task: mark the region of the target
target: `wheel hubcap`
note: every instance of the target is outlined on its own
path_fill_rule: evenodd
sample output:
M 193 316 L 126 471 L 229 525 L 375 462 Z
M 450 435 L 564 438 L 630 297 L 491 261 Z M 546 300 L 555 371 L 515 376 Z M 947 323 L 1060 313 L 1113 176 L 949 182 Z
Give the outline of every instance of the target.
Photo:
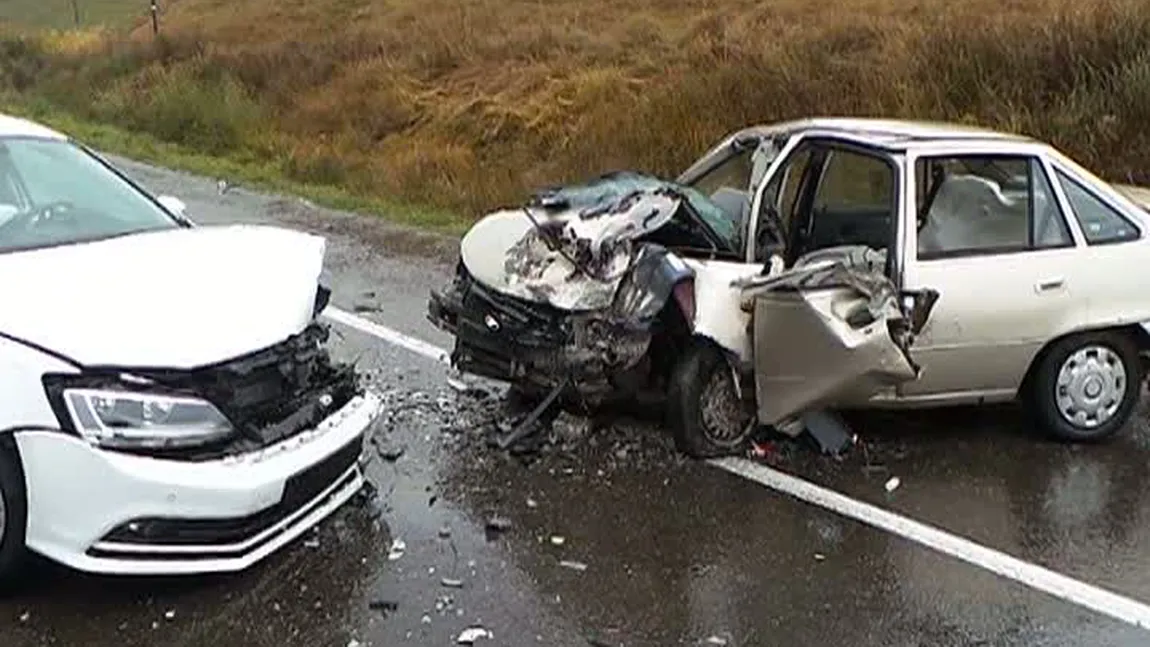
M 731 376 L 728 371 L 716 370 L 703 391 L 701 411 L 704 432 L 710 441 L 721 446 L 732 446 L 739 443 L 749 422 L 749 417 L 745 412 L 739 399 Z
M 1069 356 L 1061 367 L 1055 387 L 1055 396 L 1058 409 L 1066 421 L 1079 428 L 1090 429 L 1101 426 L 1111 419 L 1122 405 L 1127 390 L 1127 373 L 1121 357 L 1110 349 L 1102 346 L 1092 345 L 1080 349 Z

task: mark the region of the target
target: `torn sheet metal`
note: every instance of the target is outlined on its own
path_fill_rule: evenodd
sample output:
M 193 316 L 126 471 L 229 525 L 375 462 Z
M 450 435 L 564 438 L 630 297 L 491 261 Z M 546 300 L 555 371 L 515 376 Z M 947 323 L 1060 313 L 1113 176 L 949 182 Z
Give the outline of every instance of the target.
M 862 248 L 840 248 L 802 259 L 790 270 L 774 276 L 756 277 L 739 283 L 744 289 L 744 305 L 752 309 L 756 396 L 760 423 L 780 426 L 801 413 L 862 393 L 873 393 L 917 378 L 920 370 L 909 353 L 913 332 L 901 295 L 883 272 L 885 261 L 881 254 Z M 936 293 L 924 293 L 921 298 L 912 294 L 910 307 L 923 322 L 928 315 L 915 306 L 921 301 L 934 301 Z
M 555 189 L 537 195 L 525 207 L 499 211 L 484 218 L 467 233 L 461 242 L 462 261 L 475 278 L 489 287 L 514 297 L 544 303 L 569 311 L 584 311 L 608 307 L 633 260 L 633 241 L 664 226 L 679 208 L 682 199 L 672 186 L 653 178 L 636 174 L 613 174 L 589 184 Z

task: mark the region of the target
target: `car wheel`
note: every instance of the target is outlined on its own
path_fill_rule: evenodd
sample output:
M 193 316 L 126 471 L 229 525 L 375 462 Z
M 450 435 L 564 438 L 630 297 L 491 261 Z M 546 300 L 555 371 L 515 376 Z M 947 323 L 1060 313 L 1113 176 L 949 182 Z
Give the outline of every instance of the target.
M 668 392 L 668 423 L 680 451 L 696 458 L 707 458 L 740 453 L 754 430 L 752 409 L 739 399 L 734 376 L 721 350 L 711 343 L 700 340 L 690 346 L 673 369 Z
M 18 455 L 14 447 L 6 446 L 4 439 L 0 439 L 0 591 L 12 588 L 18 580 L 26 561 L 25 535 L 27 514 L 27 503 L 23 472 L 21 468 Z
M 1128 336 L 1113 332 L 1093 332 L 1074 335 L 1055 342 L 1040 359 L 1029 394 L 1031 410 L 1046 432 L 1058 439 L 1078 442 L 1102 440 L 1114 434 L 1129 420 L 1137 403 L 1142 376 L 1142 371 L 1137 346 Z

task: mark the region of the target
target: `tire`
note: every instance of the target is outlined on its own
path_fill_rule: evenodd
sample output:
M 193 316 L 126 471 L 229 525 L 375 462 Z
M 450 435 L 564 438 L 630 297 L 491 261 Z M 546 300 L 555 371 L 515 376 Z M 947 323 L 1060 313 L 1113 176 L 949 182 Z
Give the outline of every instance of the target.
M 1077 334 L 1054 342 L 1039 359 L 1026 398 L 1031 414 L 1045 433 L 1059 440 L 1073 442 L 1096 442 L 1110 437 L 1123 428 L 1134 412 L 1138 400 L 1143 374 L 1137 344 L 1128 336 L 1112 330 Z
M 733 376 L 726 358 L 717 346 L 703 340 L 696 340 L 673 367 L 668 392 L 667 422 L 679 450 L 692 457 L 702 459 L 741 453 L 754 430 L 752 409 L 738 400 Z
M 4 439 L 0 439 L 0 592 L 11 591 L 18 583 L 27 563 L 27 553 L 25 541 L 27 514 L 27 502 L 24 476 L 17 450 Z

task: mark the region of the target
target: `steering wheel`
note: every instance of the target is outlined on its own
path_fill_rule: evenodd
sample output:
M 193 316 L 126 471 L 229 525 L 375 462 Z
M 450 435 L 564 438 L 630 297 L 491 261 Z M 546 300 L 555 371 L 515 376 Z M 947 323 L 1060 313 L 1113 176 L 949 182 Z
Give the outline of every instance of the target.
M 26 231 L 30 230 L 42 221 L 51 219 L 74 209 L 74 204 L 69 201 L 54 201 L 41 205 L 37 205 L 25 211 L 18 212 L 11 218 L 0 225 L 0 232 L 14 230 Z

